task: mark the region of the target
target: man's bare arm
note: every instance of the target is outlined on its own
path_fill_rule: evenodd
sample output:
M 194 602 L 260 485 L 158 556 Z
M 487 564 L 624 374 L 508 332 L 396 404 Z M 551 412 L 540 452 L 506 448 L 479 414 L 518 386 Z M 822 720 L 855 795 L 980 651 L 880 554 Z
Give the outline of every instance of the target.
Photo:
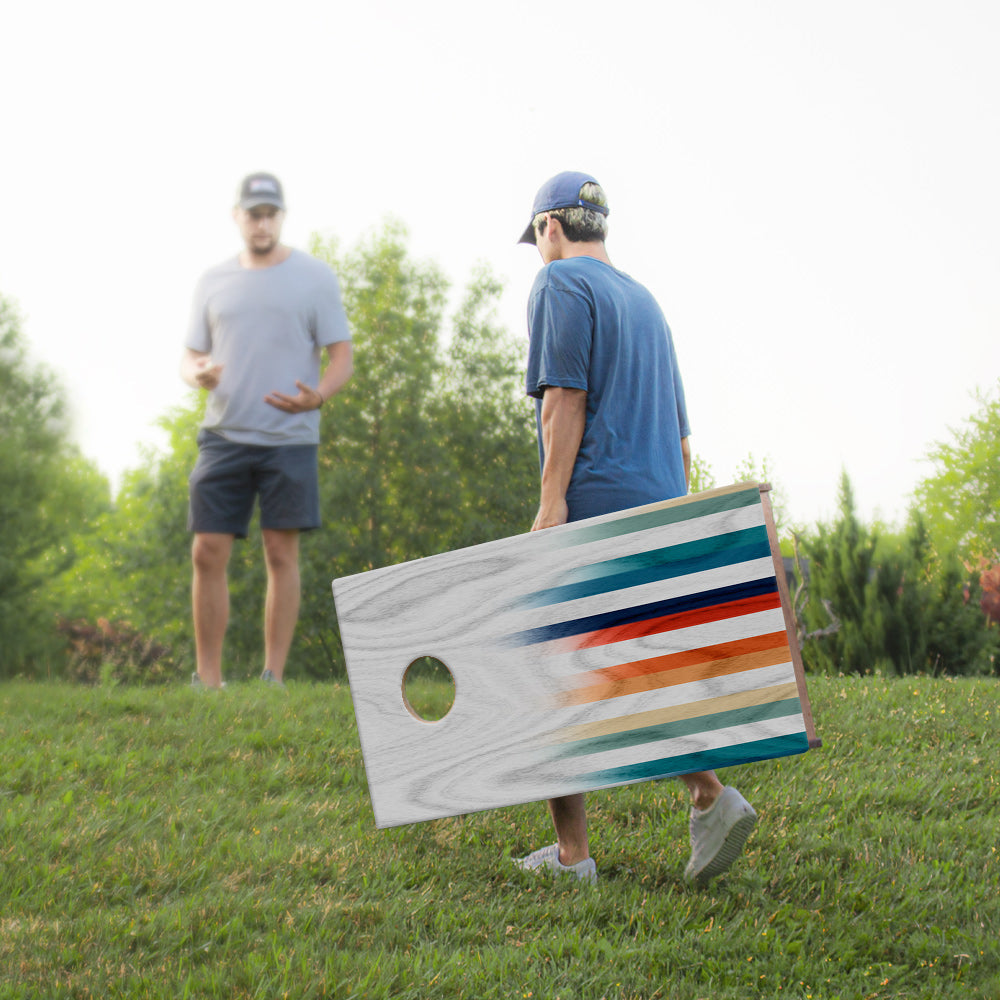
M 545 458 L 542 476 L 540 505 L 532 530 L 537 530 L 565 523 L 568 519 L 566 496 L 585 427 L 587 394 L 584 390 L 559 387 L 547 387 L 544 393 L 541 411 L 541 432 Z

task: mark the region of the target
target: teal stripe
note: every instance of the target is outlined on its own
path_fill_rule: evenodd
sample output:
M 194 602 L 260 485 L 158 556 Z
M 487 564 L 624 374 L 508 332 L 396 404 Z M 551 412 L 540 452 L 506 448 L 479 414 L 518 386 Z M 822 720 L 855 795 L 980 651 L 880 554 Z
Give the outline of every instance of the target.
M 768 542 L 766 526 L 760 525 L 728 532 L 718 532 L 706 537 L 578 567 L 565 573 L 560 579 L 564 583 L 582 582 L 658 566 L 675 561 L 691 560 L 715 553 L 727 547 Z
M 560 758 L 577 757 L 636 746 L 681 737 L 801 714 L 801 705 L 798 696 L 774 702 L 750 706 L 707 715 L 644 727 L 637 729 L 574 741 L 554 746 Z
M 582 791 L 645 780 L 664 778 L 721 768 L 805 752 L 809 749 L 808 736 L 804 732 L 744 743 L 733 746 L 697 752 L 634 765 L 590 772 L 575 779 Z
M 568 573 L 565 578 L 572 582 L 523 595 L 517 602 L 520 607 L 540 607 L 607 593 L 768 557 L 771 553 L 766 527 L 762 525 L 594 564 Z
M 738 509 L 761 503 L 759 487 L 752 487 L 747 489 L 702 500 L 663 508 L 555 534 L 552 540 L 557 548 L 570 547 L 675 523 L 721 512 Z

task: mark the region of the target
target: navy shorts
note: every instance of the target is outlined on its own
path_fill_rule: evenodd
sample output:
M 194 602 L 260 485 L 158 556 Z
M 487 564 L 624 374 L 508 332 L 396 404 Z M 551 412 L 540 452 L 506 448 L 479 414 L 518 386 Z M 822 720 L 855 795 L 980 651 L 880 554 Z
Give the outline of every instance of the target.
M 320 526 L 317 454 L 318 445 L 257 446 L 233 442 L 203 428 L 198 435 L 199 457 L 189 479 L 188 530 L 193 532 L 231 534 L 241 539 L 247 537 L 255 500 L 259 497 L 261 529 L 309 531 Z

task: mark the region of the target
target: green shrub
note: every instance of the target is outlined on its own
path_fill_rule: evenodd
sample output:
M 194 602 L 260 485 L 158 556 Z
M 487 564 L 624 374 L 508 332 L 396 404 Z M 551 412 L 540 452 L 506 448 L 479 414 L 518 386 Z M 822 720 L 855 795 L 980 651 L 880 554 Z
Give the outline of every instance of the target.
M 846 474 L 842 477 L 839 500 L 840 518 L 834 525 L 819 525 L 815 534 L 798 537 L 798 547 L 808 569 L 807 602 L 799 609 L 801 630 L 806 637 L 802 649 L 805 666 L 816 672 L 862 674 L 870 671 L 875 663 L 891 674 L 988 674 L 996 671 L 1000 633 L 980 609 L 978 577 L 969 575 L 954 552 L 935 553 L 921 518 L 916 514 L 902 534 L 882 536 L 876 528 L 863 525 L 856 516 L 851 486 Z M 832 616 L 838 627 L 828 627 Z

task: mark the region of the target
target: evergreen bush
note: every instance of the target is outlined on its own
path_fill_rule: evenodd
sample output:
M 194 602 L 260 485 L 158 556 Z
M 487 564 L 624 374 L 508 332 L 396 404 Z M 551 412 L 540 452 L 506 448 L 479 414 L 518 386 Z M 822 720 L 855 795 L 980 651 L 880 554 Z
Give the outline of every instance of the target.
M 799 604 L 800 630 L 806 637 L 801 651 L 806 669 L 826 673 L 865 674 L 877 669 L 897 675 L 922 673 L 956 675 L 996 673 L 1000 632 L 980 608 L 978 577 L 968 573 L 953 551 L 938 553 L 932 546 L 923 520 L 915 513 L 901 535 L 881 535 L 877 528 L 863 525 L 856 515 L 852 488 L 846 473 L 842 476 L 838 500 L 840 518 L 833 525 L 819 525 L 814 534 L 797 536 L 797 546 L 808 567 L 807 602 Z M 831 614 L 840 626 L 829 631 Z

